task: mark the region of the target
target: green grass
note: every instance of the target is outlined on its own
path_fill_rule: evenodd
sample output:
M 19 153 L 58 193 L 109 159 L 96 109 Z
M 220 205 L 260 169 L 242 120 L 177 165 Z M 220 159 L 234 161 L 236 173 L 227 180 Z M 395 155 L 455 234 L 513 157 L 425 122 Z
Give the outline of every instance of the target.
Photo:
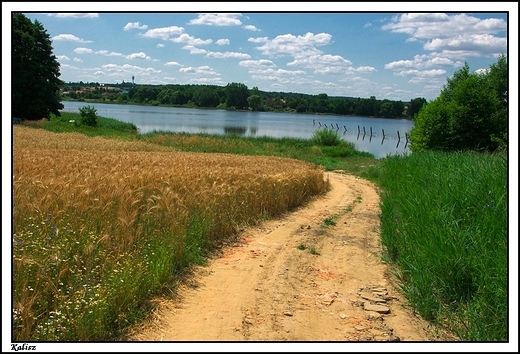
M 398 266 L 398 271 L 404 291 L 416 310 L 429 321 L 446 322 L 463 340 L 476 341 L 507 341 L 507 276 L 508 272 L 507 255 L 507 157 L 504 153 L 493 155 L 488 154 L 427 152 L 429 153 L 415 153 L 408 157 L 388 157 L 373 171 L 372 176 L 376 176 L 382 189 L 381 198 L 381 235 L 387 259 Z

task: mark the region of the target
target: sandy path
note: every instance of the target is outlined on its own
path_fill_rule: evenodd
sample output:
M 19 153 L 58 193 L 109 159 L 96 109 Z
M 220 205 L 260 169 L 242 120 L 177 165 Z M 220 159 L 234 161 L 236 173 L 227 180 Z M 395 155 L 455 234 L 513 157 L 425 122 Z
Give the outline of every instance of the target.
M 265 222 L 244 232 L 238 244 L 225 249 L 222 257 L 212 260 L 208 266 L 198 268 L 193 279 L 179 289 L 179 298 L 175 300 L 160 300 L 161 305 L 153 320 L 133 331 L 130 340 L 141 341 L 424 341 L 439 340 L 430 335 L 426 322 L 407 309 L 405 299 L 392 285 L 387 266 L 380 260 L 381 250 L 379 239 L 379 197 L 373 185 L 364 180 L 345 174 L 327 173 L 333 187 L 328 194 L 281 218 Z M 326 227 L 322 221 L 329 217 L 336 217 L 336 225 Z

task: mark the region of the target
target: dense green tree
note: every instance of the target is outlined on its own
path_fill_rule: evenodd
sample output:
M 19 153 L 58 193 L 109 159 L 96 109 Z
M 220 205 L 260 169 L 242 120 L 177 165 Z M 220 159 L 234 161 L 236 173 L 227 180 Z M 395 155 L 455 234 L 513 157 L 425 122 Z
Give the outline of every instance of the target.
M 415 98 L 411 100 L 406 113 L 408 117 L 413 118 L 427 102 L 425 98 Z
M 249 91 L 246 85 L 241 83 L 230 83 L 225 87 L 226 95 L 226 99 L 225 104 L 226 102 L 227 107 L 233 107 L 241 109 L 249 106 L 247 100 L 249 96 Z
M 248 104 L 252 111 L 257 111 L 261 109 L 261 105 L 262 99 L 260 95 L 252 95 L 248 97 Z
M 198 88 L 193 92 L 193 102 L 199 107 L 216 107 L 219 103 L 219 97 L 214 89 L 206 86 L 202 86 Z
M 507 144 L 507 106 L 505 109 L 501 98 L 504 94 L 498 90 L 507 86 L 507 75 L 491 75 L 490 71 L 482 73 L 470 72 L 467 62 L 464 67 L 454 73 L 453 77 L 449 78 L 439 97 L 426 105 L 421 109 L 414 120 L 414 126 L 410 132 L 410 147 L 412 151 L 433 150 L 456 151 L 472 150 L 479 151 L 492 151 Z
M 37 120 L 45 117 L 49 117 L 50 113 L 60 116 L 59 110 L 63 108 L 60 99 L 59 91 L 63 83 L 59 78 L 60 74 L 60 65 L 53 53 L 52 43 L 49 35 L 41 23 L 36 20 L 33 22 L 21 13 L 13 13 L 12 20 L 12 116 L 32 120 Z

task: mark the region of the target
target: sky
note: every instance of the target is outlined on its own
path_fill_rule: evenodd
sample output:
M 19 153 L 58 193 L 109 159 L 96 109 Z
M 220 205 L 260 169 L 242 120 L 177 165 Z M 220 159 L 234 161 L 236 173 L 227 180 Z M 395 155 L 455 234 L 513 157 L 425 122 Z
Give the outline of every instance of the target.
M 112 7 L 109 3 L 47 3 L 41 6 L 37 3 L 14 3 L 11 10 L 23 12 L 29 19 L 41 22 L 52 40 L 53 52 L 60 64 L 61 79 L 66 82 L 97 82 L 105 84 L 131 82 L 133 76 L 135 84 L 206 84 L 224 86 L 233 82 L 245 84 L 249 88 L 257 87 L 263 91 L 287 92 L 368 98 L 408 101 L 419 96 L 429 100 L 437 98 L 447 79 L 467 62 L 471 70 L 484 70 L 496 62 L 498 55 L 508 53 L 508 11 L 516 10 L 516 30 L 518 4 L 502 3 L 464 4 L 465 12 L 452 12 L 457 3 L 434 3 L 436 9 L 423 3 L 401 5 L 394 3 L 301 3 L 297 13 L 294 3 L 253 3 L 249 4 L 221 3 L 219 12 L 214 12 L 215 3 L 145 3 L 129 3 Z M 414 12 L 395 12 L 400 7 Z M 116 12 L 123 9 L 130 12 Z

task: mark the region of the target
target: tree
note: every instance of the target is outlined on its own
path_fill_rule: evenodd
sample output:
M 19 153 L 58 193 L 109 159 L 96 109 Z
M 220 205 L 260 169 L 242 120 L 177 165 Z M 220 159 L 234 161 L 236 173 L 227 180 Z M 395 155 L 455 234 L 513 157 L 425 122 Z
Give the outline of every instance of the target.
M 424 105 L 415 118 L 414 126 L 410 132 L 410 147 L 412 151 L 434 150 L 455 151 L 473 150 L 478 151 L 492 151 L 507 145 L 507 110 L 500 99 L 503 95 L 499 88 L 507 87 L 507 75 L 490 75 L 491 70 L 483 73 L 469 72 L 469 67 L 466 62 L 465 66 L 454 73 L 453 77 L 448 79 L 439 97 L 433 101 Z
M 247 98 L 248 103 L 249 107 L 253 110 L 251 111 L 258 111 L 261 107 L 261 96 L 259 95 L 252 95 Z
M 414 117 L 427 102 L 425 98 L 420 98 L 418 97 L 411 100 L 407 110 L 407 116 L 411 118 L 415 118 Z
M 249 106 L 247 100 L 249 96 L 249 91 L 246 85 L 241 83 L 230 83 L 225 87 L 226 97 L 226 103 L 227 107 L 233 107 L 241 109 Z
M 60 65 L 54 53 L 50 37 L 41 23 L 36 20 L 32 22 L 24 15 L 20 13 L 14 13 L 12 19 L 12 116 L 32 120 L 38 120 L 45 117 L 49 117 L 50 113 L 60 116 L 59 110 L 64 108 L 60 101 L 59 90 L 64 83 L 59 79 L 60 73 Z

